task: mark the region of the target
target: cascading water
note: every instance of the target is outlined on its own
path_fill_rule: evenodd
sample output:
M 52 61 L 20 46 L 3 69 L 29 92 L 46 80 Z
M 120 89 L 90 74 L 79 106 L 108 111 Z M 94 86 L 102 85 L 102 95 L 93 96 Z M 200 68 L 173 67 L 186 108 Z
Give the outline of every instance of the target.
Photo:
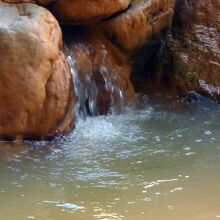
M 96 48 L 94 48 L 91 44 L 85 43 L 73 43 L 65 47 L 65 51 L 72 75 L 74 85 L 75 93 L 77 97 L 77 102 L 75 106 L 75 110 L 76 120 L 83 119 L 88 115 L 93 116 L 104 114 L 116 114 L 123 111 L 125 107 L 125 101 L 124 92 L 117 82 L 118 68 L 113 68 L 110 59 L 108 59 L 108 51 L 104 44 L 100 45 L 101 50 L 99 50 L 100 55 L 97 56 Z M 77 55 L 74 54 L 74 51 L 77 51 Z M 94 57 L 91 59 L 92 55 Z
M 86 86 L 79 78 L 78 73 L 76 67 L 76 61 L 72 52 L 66 48 L 66 50 L 68 54 L 67 60 L 70 67 L 70 69 L 72 76 L 74 87 L 75 92 L 77 99 L 77 101 L 75 105 L 75 111 L 76 118 L 77 120 L 83 118 L 84 118 L 88 115 L 88 111 L 87 107 L 89 107 L 90 112 L 94 114 L 98 113 L 97 112 L 96 105 L 97 89 L 93 81 L 91 81 L 89 76 L 88 74 L 86 79 L 89 83 L 90 81 L 90 86 L 86 88 Z M 89 106 L 86 106 L 86 103 L 89 104 Z M 88 100 L 90 100 L 89 103 L 88 102 Z

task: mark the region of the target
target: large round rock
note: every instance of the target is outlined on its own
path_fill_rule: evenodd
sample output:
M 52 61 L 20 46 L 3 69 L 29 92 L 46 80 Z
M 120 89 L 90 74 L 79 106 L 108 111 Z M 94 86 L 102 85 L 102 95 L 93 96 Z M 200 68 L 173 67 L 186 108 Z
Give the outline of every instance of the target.
M 118 15 L 104 21 L 103 21 L 101 25 L 107 37 L 122 48 L 131 52 L 138 48 L 142 47 L 146 44 L 152 44 L 159 42 L 164 31 L 171 26 L 173 14 L 174 0 L 133 0 L 129 8 L 129 9 Z
M 58 132 L 63 132 L 67 130 L 72 121 L 73 117 L 71 105 L 73 98 L 71 91 L 72 84 L 70 72 L 61 49 L 62 47 L 62 36 L 60 28 L 54 17 L 45 9 L 33 4 L 10 4 L 0 1 L 0 137 L 10 137 L 23 136 L 26 138 L 44 138 L 54 136 Z
M 131 1 L 132 0 L 55 0 L 50 6 L 49 4 L 49 8 L 53 13 L 61 22 L 68 23 L 87 23 L 96 22 L 105 18 L 107 18 L 126 9 L 129 5 Z M 41 0 L 40 3 L 44 3 L 49 1 L 43 1 Z

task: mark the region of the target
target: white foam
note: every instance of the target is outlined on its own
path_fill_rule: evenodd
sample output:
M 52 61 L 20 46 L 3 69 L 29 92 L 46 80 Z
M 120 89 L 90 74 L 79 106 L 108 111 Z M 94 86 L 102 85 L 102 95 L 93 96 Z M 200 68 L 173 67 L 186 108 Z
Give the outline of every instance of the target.
M 77 125 L 76 128 L 75 133 L 83 139 L 92 140 L 100 140 L 100 139 L 104 141 L 107 140 L 111 140 L 115 138 L 120 137 L 121 134 L 122 136 L 121 126 L 117 126 L 112 122 L 110 121 L 108 117 L 96 117 L 94 118 L 88 118 L 84 121 L 80 121 Z

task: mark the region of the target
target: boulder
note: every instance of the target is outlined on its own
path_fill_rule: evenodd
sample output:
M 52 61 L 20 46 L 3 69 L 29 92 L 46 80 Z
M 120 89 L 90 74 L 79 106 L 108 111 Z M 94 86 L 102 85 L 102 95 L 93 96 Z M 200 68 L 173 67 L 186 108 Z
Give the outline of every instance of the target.
M 102 33 L 99 29 L 94 30 L 93 28 L 89 29 L 87 28 L 79 31 L 74 30 L 71 34 L 67 29 L 68 36 L 66 36 L 66 55 L 74 72 L 77 88 L 79 95 L 79 102 L 81 110 L 86 109 L 90 115 L 98 115 L 106 114 L 113 111 L 117 113 L 121 112 L 126 105 L 135 101 L 135 95 L 133 87 L 130 81 L 131 68 L 127 54 L 125 54 L 112 44 Z
M 165 66 L 169 68 L 170 72 L 168 75 L 170 79 L 175 86 L 178 94 L 183 95 L 192 90 L 216 100 L 220 100 L 220 0 L 177 0 L 175 17 L 172 32 L 167 38 L 165 47 L 163 51 L 163 56 L 161 60 L 165 60 Z
M 130 6 L 129 9 L 118 15 L 106 20 L 107 21 L 102 22 L 102 27 L 104 31 L 106 36 L 117 45 L 122 48 L 128 51 L 132 51 L 136 49 L 141 47 L 146 44 L 150 44 L 159 41 L 163 31 L 171 26 L 173 14 L 173 10 L 174 0 L 134 0 Z
M 93 23 L 109 17 L 124 10 L 128 8 L 129 5 L 131 0 L 55 0 L 55 1 L 48 5 L 48 7 L 59 21 L 63 23 L 82 24 L 89 23 Z M 40 2 L 47 2 L 49 1 L 44 1 L 40 0 Z
M 49 11 L 34 4 L 25 3 L 23 4 L 10 4 L 0 1 L 0 138 L 7 138 L 22 137 L 30 139 L 39 139 L 52 137 L 58 133 L 62 133 L 68 130 L 72 124 L 73 118 L 72 106 L 74 99 L 72 92 L 72 81 L 70 72 L 62 50 L 62 37 L 61 30 L 56 20 Z
M 177 0 L 176 2 L 173 25 L 170 33 L 167 34 L 160 46 L 159 52 L 154 52 L 154 56 L 149 58 L 146 66 L 145 67 L 145 74 L 136 81 L 135 86 L 139 91 L 150 92 L 167 92 L 173 95 L 177 95 L 184 96 L 193 91 L 197 92 L 205 96 L 210 97 L 215 100 L 220 100 L 220 18 L 220 0 Z

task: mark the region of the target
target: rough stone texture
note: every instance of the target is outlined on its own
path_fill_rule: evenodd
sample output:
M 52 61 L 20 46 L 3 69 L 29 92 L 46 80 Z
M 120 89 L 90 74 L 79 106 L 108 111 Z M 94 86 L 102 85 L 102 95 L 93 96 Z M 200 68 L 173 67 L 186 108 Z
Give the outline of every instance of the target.
M 45 9 L 33 4 L 11 4 L 0 2 L 0 137 L 15 137 L 22 136 L 26 138 L 46 138 L 55 135 L 55 133 L 63 132 L 68 129 L 73 119 L 71 102 L 73 102 L 73 97 L 71 92 L 72 82 L 70 72 L 64 56 L 61 50 L 62 46 L 62 36 L 60 28 L 54 17 Z
M 128 10 L 114 17 L 103 22 L 102 26 L 107 37 L 112 40 L 116 44 L 124 49 L 131 51 L 137 48 L 142 46 L 147 43 L 149 44 L 155 41 L 158 41 L 158 36 L 160 36 L 164 29 L 170 27 L 172 21 L 174 0 L 134 0 Z
M 162 42 L 161 47 L 158 54 L 152 58 L 153 61 L 148 60 L 149 67 L 146 66 L 145 77 L 136 81 L 136 88 L 138 87 L 139 91 L 168 92 L 174 95 L 187 95 L 188 92 L 193 91 L 199 92 L 201 94 L 216 100 L 220 100 L 220 17 L 220 0 L 177 0 L 176 5 L 173 26 L 171 31 Z
M 115 108 L 116 112 L 120 112 L 125 105 L 134 101 L 135 99 L 135 95 L 133 87 L 130 81 L 131 70 L 127 55 L 123 53 L 117 48 L 102 34 L 100 30 L 95 30 L 91 28 L 91 30 L 80 30 L 77 35 L 74 30 L 73 35 L 68 36 L 66 42 L 68 50 L 66 56 L 70 55 L 74 60 L 74 64 L 73 66 L 77 73 L 80 83 L 83 87 L 83 91 L 81 95 L 81 102 L 86 102 L 87 102 L 87 110 L 91 115 L 102 114 L 107 114 L 111 108 Z M 94 102 L 95 104 L 95 110 L 94 107 Z M 85 105 L 84 103 L 80 105 Z
M 220 99 L 220 0 L 178 0 L 176 6 L 175 22 L 173 27 L 172 34 L 167 37 L 167 44 L 166 42 L 164 57 L 169 59 L 167 61 L 167 66 L 172 66 L 173 75 L 171 75 L 171 80 L 176 85 L 177 93 L 184 94 L 189 91 L 194 90 L 206 96 L 208 96 L 214 99 Z
M 131 0 L 55 0 L 50 6 L 49 4 L 49 8 L 58 20 L 64 23 L 72 23 L 76 24 L 81 23 L 91 23 L 96 22 L 113 15 L 113 14 L 118 13 L 126 9 L 129 5 Z

